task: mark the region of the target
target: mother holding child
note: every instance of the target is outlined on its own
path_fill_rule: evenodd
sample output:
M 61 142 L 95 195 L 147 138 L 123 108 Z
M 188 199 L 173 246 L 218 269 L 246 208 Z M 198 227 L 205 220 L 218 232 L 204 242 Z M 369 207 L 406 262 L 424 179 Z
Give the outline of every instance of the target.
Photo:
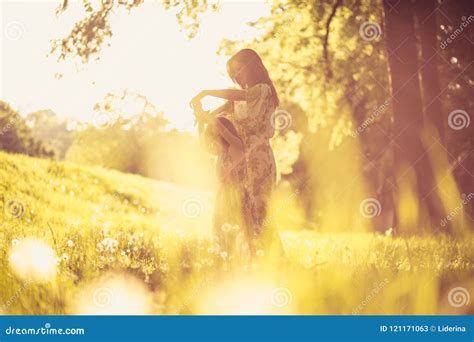
M 217 163 L 218 185 L 213 227 L 222 250 L 230 254 L 247 251 L 251 258 L 264 254 L 277 234 L 271 232 L 266 221 L 268 203 L 276 181 L 276 169 L 274 156 L 269 140 L 274 134 L 274 126 L 272 122 L 272 115 L 279 104 L 276 90 L 260 57 L 253 49 L 243 49 L 230 58 L 227 64 L 227 70 L 230 77 L 241 89 L 203 90 L 191 100 L 191 104 L 194 109 L 201 139 L 210 150 L 218 156 Z M 225 104 L 211 112 L 203 111 L 200 101 L 207 95 L 227 100 Z M 240 230 L 245 239 L 235 246 L 234 230 Z M 277 243 L 280 249 L 280 241 L 277 237 Z

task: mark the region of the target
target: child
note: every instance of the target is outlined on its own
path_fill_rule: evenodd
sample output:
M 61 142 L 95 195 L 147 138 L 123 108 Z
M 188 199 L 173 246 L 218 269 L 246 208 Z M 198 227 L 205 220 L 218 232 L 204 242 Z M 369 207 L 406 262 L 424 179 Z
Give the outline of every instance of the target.
M 242 245 L 236 246 L 238 239 L 247 234 L 246 227 L 244 220 L 243 204 L 245 193 L 245 188 L 244 183 L 246 179 L 245 151 L 243 142 L 231 121 L 225 117 L 225 111 L 226 105 L 211 113 L 204 111 L 199 103 L 193 103 L 200 139 L 209 151 L 217 156 L 217 175 L 218 185 L 214 213 L 213 228 L 221 249 L 229 256 L 235 253 L 237 248 L 246 248 Z

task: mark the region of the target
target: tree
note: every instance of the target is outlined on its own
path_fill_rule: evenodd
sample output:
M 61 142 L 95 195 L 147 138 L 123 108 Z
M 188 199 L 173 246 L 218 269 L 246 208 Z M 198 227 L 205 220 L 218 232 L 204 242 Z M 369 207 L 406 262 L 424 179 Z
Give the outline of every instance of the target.
M 461 195 L 467 195 L 473 192 L 474 162 L 474 126 L 472 122 L 474 110 L 474 99 L 471 94 L 474 86 L 474 65 L 472 56 L 474 55 L 474 2 L 469 0 L 451 0 L 442 2 L 437 5 L 437 27 L 439 66 L 439 73 L 441 85 L 440 99 L 443 105 L 443 120 L 445 124 L 445 141 L 450 163 L 448 172 L 452 172 Z M 466 222 L 474 222 L 474 201 L 468 201 L 463 207 L 468 216 Z
M 1 150 L 13 153 L 20 153 L 32 156 L 52 157 L 54 153 L 48 149 L 42 142 L 34 138 L 31 130 L 27 125 L 24 119 L 8 104 L 6 102 L 0 101 L 0 150 Z
M 385 102 L 389 98 L 386 62 L 380 31 L 371 41 L 364 40 L 359 33 L 360 26 L 367 21 L 374 21 L 382 12 L 380 6 L 360 1 L 330 1 L 325 2 L 293 1 L 274 1 L 271 16 L 251 24 L 266 32 L 249 45 L 261 54 L 279 91 L 284 109 L 290 112 L 294 123 L 299 118 L 299 111 L 293 110 L 293 103 L 306 115 L 305 125 L 295 125 L 291 128 L 304 135 L 301 146 L 300 159 L 296 162 L 291 180 L 303 199 L 309 221 L 318 221 L 317 226 L 329 230 L 368 225 L 368 221 L 359 214 L 359 204 L 364 198 L 381 196 L 389 198 L 383 191 L 389 191 L 389 187 L 384 184 L 391 162 L 386 149 L 390 129 L 391 113 Z M 242 42 L 234 41 L 224 41 L 221 53 L 228 55 L 243 47 Z M 376 229 L 383 230 L 392 227 L 393 222 L 373 222 Z M 392 211 L 393 203 L 381 200 L 384 209 L 381 215 Z M 367 122 L 372 123 L 361 132 L 356 131 Z M 348 215 L 339 215 L 342 209 Z
M 51 110 L 41 110 L 29 113 L 26 117 L 27 122 L 31 127 L 34 138 L 41 141 L 49 147 L 54 153 L 55 158 L 62 160 L 64 157 L 67 150 L 72 143 L 75 135 L 74 131 L 68 127 L 68 120 L 58 117 L 56 113 Z
M 131 173 L 140 173 L 142 160 L 143 146 L 151 137 L 164 132 L 167 123 L 162 114 L 144 95 L 124 91 L 120 94 L 107 93 L 102 102 L 94 105 L 94 115 L 92 124 L 85 129 L 77 132 L 77 138 L 67 151 L 66 158 L 73 161 L 104 166 Z M 124 113 L 123 108 L 134 108 L 132 113 Z
M 410 169 L 414 170 L 418 201 L 418 207 L 427 209 L 428 216 L 433 227 L 440 227 L 441 220 L 446 216 L 445 211 L 437 190 L 437 186 L 427 148 L 423 144 L 421 140 L 421 133 L 424 126 L 420 84 L 418 74 L 420 67 L 418 60 L 418 54 L 413 14 L 414 10 L 412 2 L 408 1 L 398 3 L 395 11 L 390 1 L 384 0 L 386 42 L 390 72 L 390 84 L 393 98 L 394 122 L 394 129 L 395 171 L 398 183 L 413 183 L 410 179 Z
M 422 1 L 418 0 L 414 3 L 413 9 L 416 20 L 416 28 L 419 36 L 420 44 L 420 66 L 422 97 L 424 118 L 435 127 L 442 143 L 445 144 L 445 123 L 442 112 L 442 105 L 439 97 L 441 90 L 438 72 L 438 58 L 437 24 L 436 15 L 434 15 L 436 3 L 435 0 L 426 0 Z
M 348 0 L 318 1 L 279 0 L 272 2 L 271 15 L 251 24 L 263 30 L 264 34 L 245 46 L 253 47 L 261 54 L 276 84 L 283 103 L 297 105 L 308 119 L 305 129 L 291 128 L 304 135 L 295 171 L 312 175 L 310 181 L 298 182 L 309 188 L 317 199 L 305 199 L 305 204 L 312 203 L 312 218 L 323 214 L 333 221 L 341 218 L 336 214 L 343 206 L 348 212 L 366 196 L 380 198 L 384 213 L 389 211 L 392 218 L 386 223 L 374 225 L 385 229 L 396 223 L 400 206 L 406 195 L 405 184 L 419 203 L 413 211 L 421 210 L 433 226 L 438 226 L 445 213 L 438 191 L 435 174 L 440 168 L 429 159 L 430 147 L 422 138 L 428 127 L 435 126 L 437 132 L 432 138 L 439 139 L 451 162 L 459 188 L 465 194 L 472 192 L 472 135 L 473 124 L 460 131 L 447 128 L 448 113 L 459 108 L 472 114 L 474 105 L 470 91 L 474 83 L 472 75 L 472 24 L 465 30 L 463 36 L 450 43 L 451 49 L 441 51 L 437 48 L 443 36 L 459 31 L 452 24 L 451 19 L 470 21 L 473 3 L 467 0 L 437 2 L 433 0 L 394 1 Z M 53 48 L 62 59 L 76 55 L 86 62 L 98 53 L 113 32 L 107 20 L 114 10 L 131 10 L 143 1 L 104 1 L 99 8 L 93 8 L 87 0 L 83 3 L 89 16 L 77 24 L 69 36 L 56 42 Z M 169 0 L 164 3 L 164 9 L 176 11 L 178 19 L 191 34 L 198 27 L 200 14 L 211 7 L 206 2 Z M 228 55 L 243 47 L 242 42 L 224 41 L 221 52 Z M 349 215 L 337 225 L 354 225 L 354 218 Z
M 83 63 L 87 63 L 91 58 L 99 59 L 101 50 L 105 44 L 109 44 L 109 41 L 112 36 L 112 29 L 109 20 L 114 11 L 124 10 L 129 12 L 135 8 L 143 4 L 144 0 L 101 0 L 98 5 L 89 0 L 83 0 L 83 5 L 86 15 L 83 19 L 76 23 L 72 30 L 67 37 L 60 39 L 53 40 L 51 50 L 51 54 L 58 53 L 58 60 L 65 60 L 71 57 L 79 57 Z M 199 27 L 200 19 L 201 14 L 209 10 L 216 10 L 219 4 L 211 4 L 206 0 L 164 0 L 162 3 L 164 10 L 173 10 L 176 14 L 177 19 L 187 34 L 190 38 L 194 37 Z M 67 10 L 69 6 L 69 0 L 62 0 L 55 13 L 59 15 Z

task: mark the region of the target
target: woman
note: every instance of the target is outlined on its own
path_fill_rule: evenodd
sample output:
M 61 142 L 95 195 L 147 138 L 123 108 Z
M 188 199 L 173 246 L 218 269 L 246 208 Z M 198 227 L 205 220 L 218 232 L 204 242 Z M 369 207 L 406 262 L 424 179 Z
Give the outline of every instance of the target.
M 278 97 L 275 88 L 261 59 L 257 53 L 250 49 L 243 49 L 236 54 L 228 61 L 227 66 L 229 76 L 241 89 L 203 90 L 197 96 L 193 98 L 192 103 L 199 103 L 201 99 L 207 96 L 212 96 L 228 100 L 231 110 L 226 112 L 229 119 L 235 126 L 244 143 L 246 167 L 247 171 L 245 183 L 246 195 L 244 206 L 245 218 L 251 239 L 251 250 L 252 254 L 258 253 L 262 246 L 262 241 L 271 236 L 265 223 L 265 219 L 269 200 L 276 181 L 276 172 L 275 161 L 269 140 L 274 134 L 274 127 L 271 118 L 279 103 Z

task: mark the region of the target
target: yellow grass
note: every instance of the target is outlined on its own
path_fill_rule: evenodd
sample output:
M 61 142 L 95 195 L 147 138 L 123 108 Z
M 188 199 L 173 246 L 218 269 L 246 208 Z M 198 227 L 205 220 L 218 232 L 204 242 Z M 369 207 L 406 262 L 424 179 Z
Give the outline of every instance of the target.
M 212 195 L 110 170 L 0 153 L 0 173 L 3 201 L 1 228 L 0 302 L 2 314 L 311 314 L 473 314 L 472 300 L 459 306 L 454 301 L 474 293 L 474 241 L 471 235 L 456 239 L 445 236 L 434 236 L 403 238 L 361 233 L 322 234 L 309 230 L 280 231 L 287 256 L 285 260 L 264 256 L 251 266 L 232 260 L 218 249 L 211 240 Z M 454 297 L 451 289 L 461 286 L 465 291 Z

